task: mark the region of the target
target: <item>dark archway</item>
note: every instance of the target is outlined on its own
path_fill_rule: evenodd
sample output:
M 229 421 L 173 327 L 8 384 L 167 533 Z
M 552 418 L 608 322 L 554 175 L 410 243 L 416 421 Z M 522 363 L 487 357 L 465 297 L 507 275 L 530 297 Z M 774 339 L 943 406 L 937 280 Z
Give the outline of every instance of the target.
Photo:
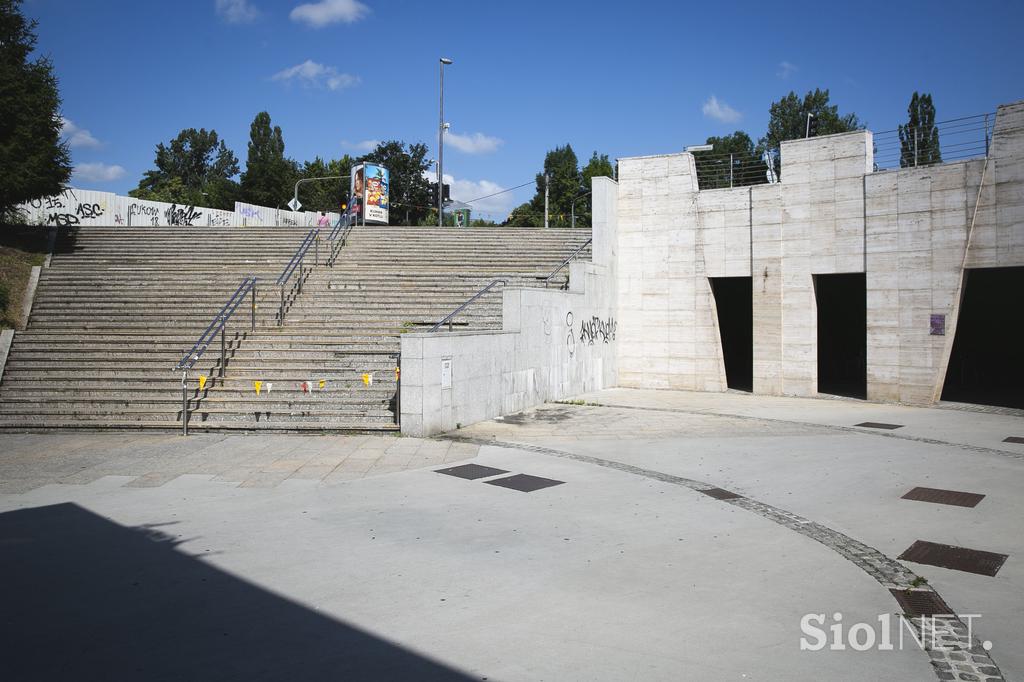
M 814 283 L 817 307 L 817 346 L 818 392 L 866 399 L 866 281 L 864 273 L 814 275 Z
M 1024 408 L 1024 316 L 1021 303 L 1024 298 L 1024 267 L 968 269 L 951 353 L 942 393 L 943 400 L 1020 408 Z
M 709 278 L 715 299 L 728 387 L 734 389 L 752 391 L 753 348 L 752 299 L 752 277 L 724 277 L 722 278 Z

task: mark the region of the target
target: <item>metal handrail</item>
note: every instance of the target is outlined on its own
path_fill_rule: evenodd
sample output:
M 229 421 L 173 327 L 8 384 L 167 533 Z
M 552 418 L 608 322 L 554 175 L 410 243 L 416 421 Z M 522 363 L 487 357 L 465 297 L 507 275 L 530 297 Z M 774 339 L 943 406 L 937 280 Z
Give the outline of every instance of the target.
M 286 283 L 293 273 L 296 268 L 300 266 L 302 260 L 311 245 L 317 243 L 318 232 L 315 227 L 309 231 L 300 245 L 278 278 L 276 284 L 280 286 Z M 318 265 L 318 244 L 317 246 L 317 263 Z
M 327 265 L 333 267 L 336 261 L 340 249 L 346 245 L 348 236 L 354 224 L 352 220 L 352 215 L 351 211 L 346 211 L 339 219 L 338 223 L 329 234 L 327 239 L 330 243 L 329 254 L 326 261 Z
M 569 263 L 576 258 L 586 247 L 592 243 L 592 238 L 589 238 L 545 278 L 544 281 L 545 288 L 547 288 L 549 281 Z
M 188 371 L 192 369 L 208 348 L 213 339 L 219 331 L 221 340 L 221 354 L 219 364 L 219 377 L 225 376 L 226 356 L 226 325 L 247 294 L 251 294 L 251 306 L 250 329 L 255 332 L 257 281 L 256 276 L 248 275 L 242 282 L 189 351 L 183 357 L 171 371 L 182 371 L 182 423 L 183 435 L 188 435 L 188 422 L 189 414 L 187 393 L 188 387 Z
M 500 279 L 495 279 L 479 291 L 455 310 L 432 327 L 428 332 L 434 332 L 447 322 L 449 327 L 449 333 L 452 329 L 452 324 L 451 320 L 458 314 L 483 295 L 488 291 L 499 283 L 503 285 L 507 284 L 506 280 Z
M 305 276 L 304 267 L 304 259 L 311 245 L 315 247 L 315 265 L 319 265 L 319 233 L 318 228 L 314 228 L 309 231 L 276 281 L 280 291 L 280 299 L 278 319 L 278 325 L 283 326 L 286 309 L 286 297 L 285 286 L 297 268 L 299 275 L 296 284 L 291 287 L 293 292 L 297 287 L 297 293 L 301 295 L 303 282 Z

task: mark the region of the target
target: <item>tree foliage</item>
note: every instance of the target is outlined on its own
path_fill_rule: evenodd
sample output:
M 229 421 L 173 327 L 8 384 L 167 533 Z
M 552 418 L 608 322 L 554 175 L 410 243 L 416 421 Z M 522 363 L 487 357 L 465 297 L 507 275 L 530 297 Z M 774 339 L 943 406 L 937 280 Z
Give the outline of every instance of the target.
M 536 175 L 536 192 L 531 200 L 513 209 L 505 224 L 519 226 L 544 226 L 545 175 L 549 177 L 549 198 L 548 203 L 549 225 L 555 227 L 570 227 L 574 203 L 578 226 L 588 226 L 590 222 L 590 197 L 585 194 L 590 191 L 590 179 L 599 176 L 614 176 L 614 169 L 607 155 L 598 155 L 595 151 L 588 163 L 581 170 L 578 166 L 578 159 L 570 144 L 562 146 L 546 153 L 542 172 Z
M 244 201 L 252 204 L 273 207 L 285 205 L 293 193 L 298 170 L 294 162 L 286 158 L 284 154 L 285 146 L 280 126 L 271 126 L 271 117 L 266 111 L 256 114 L 250 128 L 250 138 L 245 172 L 241 176 L 241 190 Z
M 430 168 L 431 163 L 426 157 L 429 148 L 423 143 L 407 144 L 396 139 L 379 143 L 373 151 L 362 157 L 358 161 L 378 164 L 388 168 L 390 175 L 390 223 L 395 224 L 417 225 L 422 223 L 430 212 L 429 183 L 423 172 Z
M 348 177 L 342 179 L 320 180 L 301 184 L 299 192 L 299 197 L 303 210 L 329 212 L 339 212 L 342 204 L 347 203 L 350 184 Z M 318 156 L 302 165 L 300 175 L 303 179 L 326 178 L 335 178 L 341 176 L 350 176 L 354 160 L 347 154 L 341 158 L 325 161 Z
M 856 114 L 852 113 L 840 115 L 837 105 L 830 105 L 829 90 L 816 89 L 808 92 L 802 99 L 792 92 L 770 105 L 770 118 L 766 135 L 759 140 L 757 148 L 759 154 L 767 150 L 777 150 L 782 141 L 805 138 L 807 127 L 807 114 L 813 114 L 817 122 L 817 135 L 824 135 L 854 131 L 863 127 Z M 777 154 L 774 159 L 775 172 L 777 177 L 781 176 L 780 160 Z
M 238 184 L 232 179 L 239 173 L 238 160 L 214 130 L 188 128 L 182 131 L 166 145 L 162 142 L 157 144 L 153 169 L 145 172 L 136 189 L 130 191 L 129 195 L 141 199 L 198 205 L 230 210 L 239 195 Z
M 901 146 L 900 167 L 908 167 L 941 163 L 939 132 L 935 124 L 935 110 L 930 93 L 920 94 L 914 91 L 908 109 L 908 124 L 899 126 L 898 132 Z
M 0 117 L 0 220 L 13 220 L 16 205 L 27 201 L 61 192 L 72 174 L 68 145 L 61 141 L 60 99 L 57 80 L 51 62 L 44 57 L 29 60 L 36 43 L 37 22 L 28 20 L 21 14 L 21 0 L 0 0 Z
M 712 150 L 705 152 L 698 152 L 694 155 L 700 189 L 712 189 L 762 184 L 767 182 L 767 165 L 758 152 L 753 141 L 747 133 L 738 130 L 729 135 L 707 137 L 706 144 L 714 146 Z

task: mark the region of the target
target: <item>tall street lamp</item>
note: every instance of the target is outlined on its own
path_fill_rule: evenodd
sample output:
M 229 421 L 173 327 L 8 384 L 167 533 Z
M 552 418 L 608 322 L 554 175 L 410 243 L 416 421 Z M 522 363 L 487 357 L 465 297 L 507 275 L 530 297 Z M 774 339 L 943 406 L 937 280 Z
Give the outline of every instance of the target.
M 442 57 L 439 64 L 440 78 L 439 132 L 437 178 L 438 212 L 438 226 L 443 227 L 443 139 L 445 126 L 444 119 L 443 92 L 444 94 L 444 65 L 450 65 L 454 62 L 451 59 Z

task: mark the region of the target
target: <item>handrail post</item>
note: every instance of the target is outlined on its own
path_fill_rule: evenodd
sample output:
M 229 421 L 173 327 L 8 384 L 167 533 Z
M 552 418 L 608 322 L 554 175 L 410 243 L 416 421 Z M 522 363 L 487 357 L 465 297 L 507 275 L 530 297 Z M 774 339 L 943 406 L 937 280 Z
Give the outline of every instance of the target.
M 299 262 L 299 277 L 298 281 L 297 294 L 301 294 L 303 286 L 304 264 L 304 257 L 300 257 Z
M 319 267 L 319 252 L 320 234 L 318 229 L 315 239 L 314 248 L 315 246 L 315 265 Z
M 251 295 L 251 332 L 255 332 L 256 303 L 256 279 L 254 276 L 252 280 Z
M 278 326 L 283 326 L 285 299 L 284 284 L 280 284 L 280 296 L 279 319 Z
M 220 361 L 219 376 L 223 378 L 225 375 L 226 349 L 226 321 L 222 321 L 221 332 L 221 356 Z
M 182 436 L 188 436 L 188 409 L 187 386 L 187 369 L 182 372 Z

